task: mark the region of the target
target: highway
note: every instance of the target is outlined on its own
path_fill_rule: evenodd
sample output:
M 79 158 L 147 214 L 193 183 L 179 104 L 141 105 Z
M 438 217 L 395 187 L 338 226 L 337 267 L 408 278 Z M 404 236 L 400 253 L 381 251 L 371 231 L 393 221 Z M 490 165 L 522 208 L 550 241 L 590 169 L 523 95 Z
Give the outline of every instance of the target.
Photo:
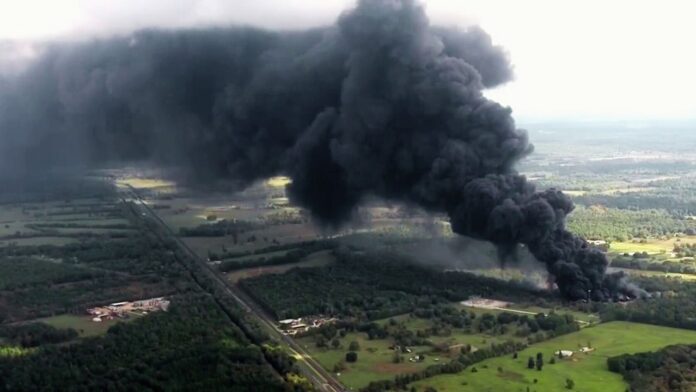
M 280 343 L 284 343 L 286 347 L 297 361 L 298 366 L 319 391 L 332 392 L 338 392 L 349 391 L 333 375 L 328 372 L 298 344 L 290 337 L 282 333 L 276 325 L 275 320 L 269 315 L 252 299 L 240 288 L 233 284 L 215 270 L 178 237 L 175 233 L 140 196 L 136 189 L 128 184 L 129 194 L 132 201 L 138 205 L 141 209 L 142 216 L 147 216 L 155 223 L 190 257 L 199 264 L 214 281 L 218 283 L 225 293 L 234 299 L 246 311 L 253 315 L 257 322 L 266 328 L 270 336 Z

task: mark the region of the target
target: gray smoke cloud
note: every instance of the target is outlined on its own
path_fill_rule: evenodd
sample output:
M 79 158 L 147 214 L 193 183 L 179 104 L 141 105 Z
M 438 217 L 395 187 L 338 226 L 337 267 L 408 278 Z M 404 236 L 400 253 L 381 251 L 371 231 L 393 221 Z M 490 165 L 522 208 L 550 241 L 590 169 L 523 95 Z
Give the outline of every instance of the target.
M 288 190 L 293 202 L 307 208 L 320 222 L 335 226 L 345 223 L 364 198 L 375 196 L 449 215 L 454 232 L 496 243 L 502 254 L 511 253 L 522 243 L 547 267 L 565 298 L 613 298 L 624 290 L 616 277 L 606 278 L 606 256 L 565 230 L 565 217 L 574 207 L 566 196 L 555 190 L 539 192 L 513 169 L 517 162 L 533 151 L 526 132 L 516 128 L 509 109 L 487 99 L 482 91 L 510 80 L 513 71 L 503 49 L 492 44 L 489 36 L 479 28 L 460 30 L 431 27 L 421 6 L 413 0 L 360 0 L 355 8 L 343 13 L 334 26 L 298 32 L 274 32 L 248 28 L 140 31 L 130 36 L 79 43 L 50 45 L 24 74 L 0 81 L 0 172 L 33 174 L 56 165 L 93 165 L 106 162 L 147 159 L 164 166 L 184 167 L 194 181 L 205 183 L 219 179 L 232 179 L 242 186 L 269 176 L 283 174 L 294 179 Z

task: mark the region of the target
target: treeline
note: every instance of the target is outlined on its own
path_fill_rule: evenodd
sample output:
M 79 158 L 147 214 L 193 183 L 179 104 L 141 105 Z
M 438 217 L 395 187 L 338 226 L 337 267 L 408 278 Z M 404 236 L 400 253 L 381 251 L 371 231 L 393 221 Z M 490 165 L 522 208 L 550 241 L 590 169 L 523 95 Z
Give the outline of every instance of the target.
M 607 362 L 610 371 L 621 374 L 628 383 L 630 392 L 684 392 L 693 391 L 696 384 L 696 345 L 672 345 L 655 352 L 649 352 L 633 354 L 626 354 L 609 358 Z
M 655 271 L 668 273 L 696 274 L 696 266 L 693 261 L 689 262 L 679 261 L 681 262 L 671 261 L 658 261 L 646 254 L 635 253 L 633 256 L 622 256 L 614 257 L 611 262 L 611 267 L 632 269 L 648 271 Z
M 183 227 L 179 229 L 179 235 L 187 237 L 221 237 L 230 235 L 235 237 L 235 244 L 237 235 L 256 229 L 263 227 L 260 224 L 253 222 L 241 220 L 221 220 L 214 223 L 203 224 L 190 228 Z
M 26 227 L 33 229 L 54 228 L 79 228 L 102 229 L 132 229 L 133 227 L 129 224 L 125 223 L 105 224 L 98 224 L 94 223 L 90 224 L 84 223 L 64 222 L 58 223 L 37 223 L 27 224 Z
M 77 232 L 67 232 L 52 228 L 43 228 L 41 229 L 37 229 L 38 232 L 22 232 L 18 231 L 13 234 L 11 234 L 0 236 L 0 240 L 7 241 L 32 238 L 49 237 L 75 238 L 80 240 L 101 239 L 118 239 L 127 238 L 134 234 L 126 231 L 118 231 L 94 232 L 89 230 Z M 16 244 L 10 242 L 9 246 L 16 246 Z
M 271 266 L 297 263 L 309 255 L 316 252 L 329 249 L 333 249 L 337 246 L 337 242 L 333 241 L 314 241 L 314 242 L 297 245 L 298 249 L 289 250 L 285 254 L 268 258 L 262 257 L 252 260 L 241 260 L 243 261 L 233 260 L 225 261 L 219 265 L 218 269 L 223 272 L 228 272 L 248 268 L 252 268 L 266 266 Z
M 328 240 L 313 240 L 304 242 L 281 244 L 277 244 L 253 250 L 239 251 L 229 251 L 225 249 L 220 253 L 210 250 L 208 252 L 208 258 L 211 260 L 224 260 L 255 255 L 262 255 L 262 254 L 294 249 L 314 245 Z
M 77 331 L 71 328 L 63 329 L 59 329 L 41 322 L 18 325 L 0 325 L 0 337 L 12 344 L 26 348 L 35 347 L 46 344 L 51 344 L 60 343 L 72 340 L 78 336 Z
M 650 194 L 645 192 L 625 193 L 621 193 L 608 195 L 604 194 L 589 194 L 574 196 L 573 201 L 577 204 L 586 206 L 601 205 L 622 210 L 653 209 L 661 209 L 685 215 L 693 215 L 696 210 L 696 201 L 693 197 L 681 197 L 674 194 L 670 194 L 666 191 L 662 194 Z

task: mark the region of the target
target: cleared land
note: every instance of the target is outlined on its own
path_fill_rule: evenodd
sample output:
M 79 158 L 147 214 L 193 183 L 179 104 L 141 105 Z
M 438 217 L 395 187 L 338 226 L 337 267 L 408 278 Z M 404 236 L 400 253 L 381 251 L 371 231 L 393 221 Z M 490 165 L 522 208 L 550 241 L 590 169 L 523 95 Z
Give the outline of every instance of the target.
M 67 315 L 60 315 L 58 316 L 44 318 L 36 320 L 57 328 L 72 328 L 76 330 L 81 338 L 82 337 L 99 336 L 105 334 L 110 327 L 122 321 L 117 319 L 109 320 L 104 320 L 101 322 L 93 322 L 89 316 Z
M 632 254 L 636 252 L 646 252 L 651 255 L 655 255 L 664 253 L 668 254 L 671 253 L 676 245 L 692 244 L 696 242 L 696 236 L 686 236 L 684 237 L 675 237 L 667 239 L 647 239 L 643 244 L 639 240 L 623 242 L 616 241 L 611 243 L 610 248 L 610 252 L 619 253 L 627 253 Z
M 528 386 L 530 391 L 560 391 L 565 389 L 566 378 L 571 378 L 575 383 L 575 390 L 586 392 L 621 392 L 626 389 L 626 385 L 619 374 L 608 372 L 606 362 L 607 358 L 625 353 L 631 353 L 655 350 L 670 344 L 696 342 L 696 331 L 678 329 L 625 322 L 609 322 L 533 345 L 520 352 L 517 360 L 509 356 L 490 359 L 475 365 L 477 372 L 473 373 L 468 369 L 458 374 L 439 376 L 413 384 L 421 391 L 430 386 L 442 391 L 499 392 L 497 391 L 525 392 Z M 538 351 L 543 354 L 545 364 L 542 371 L 527 369 L 527 361 L 530 356 L 535 358 Z M 571 358 L 557 359 L 555 364 L 548 364 L 549 360 L 557 350 L 571 350 L 576 352 Z M 596 350 L 585 354 L 577 352 L 578 348 L 589 345 Z

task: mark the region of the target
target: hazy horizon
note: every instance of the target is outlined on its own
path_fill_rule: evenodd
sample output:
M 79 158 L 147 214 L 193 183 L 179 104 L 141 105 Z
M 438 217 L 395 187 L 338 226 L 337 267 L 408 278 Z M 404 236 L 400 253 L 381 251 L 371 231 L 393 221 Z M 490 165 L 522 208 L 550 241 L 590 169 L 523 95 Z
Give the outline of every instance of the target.
M 422 0 L 433 25 L 463 27 L 480 25 L 491 35 L 494 43 L 503 46 L 508 52 L 515 71 L 515 80 L 485 93 L 492 99 L 511 107 L 515 118 L 521 122 L 559 120 L 574 121 L 694 119 L 696 114 L 696 56 L 689 50 L 691 37 L 696 36 L 696 26 L 689 22 L 696 6 L 686 1 L 602 2 L 565 3 L 543 0 L 525 2 L 468 0 L 454 3 L 444 0 Z M 177 28 L 207 26 L 249 25 L 269 29 L 298 29 L 332 24 L 339 14 L 354 4 L 351 0 L 306 1 L 294 2 L 271 0 L 254 1 L 189 0 L 174 2 L 157 0 L 145 2 L 104 0 L 96 2 L 58 0 L 47 3 L 36 0 L 7 4 L 0 18 L 0 68 L 17 68 L 18 59 L 31 57 L 33 49 L 29 42 L 63 39 L 87 39 L 131 32 L 143 28 Z

